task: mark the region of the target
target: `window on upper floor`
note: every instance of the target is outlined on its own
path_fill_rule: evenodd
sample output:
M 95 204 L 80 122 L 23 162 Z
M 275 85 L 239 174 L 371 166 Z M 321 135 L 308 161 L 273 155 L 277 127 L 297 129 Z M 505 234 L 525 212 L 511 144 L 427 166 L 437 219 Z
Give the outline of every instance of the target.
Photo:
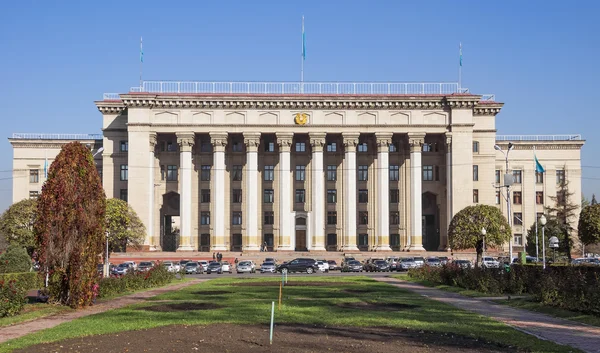
M 478 181 L 478 165 L 473 165 L 473 181 Z
M 210 199 L 211 199 L 210 195 L 211 195 L 210 189 L 201 189 L 201 203 L 210 203 Z
M 392 141 L 392 143 L 390 143 L 389 148 L 389 152 L 397 152 L 399 151 L 398 144 L 397 142 Z
M 328 189 L 327 192 L 327 203 L 337 203 L 337 190 L 335 189 Z
M 337 167 L 334 165 L 328 165 L 327 168 L 327 181 L 336 181 L 337 179 Z
M 263 144 L 264 146 L 264 151 L 267 152 L 274 152 L 275 150 L 275 142 L 269 140 L 265 140 Z
M 266 203 L 272 204 L 274 201 L 274 190 L 272 189 L 265 189 L 263 192 L 263 202 Z
M 263 176 L 264 181 L 273 181 L 274 179 L 274 166 L 270 165 L 265 165 L 264 168 L 264 178 Z
M 305 172 L 306 166 L 302 165 L 297 165 L 296 167 L 295 176 L 295 180 L 298 181 L 304 181 L 305 179 Z
M 544 195 L 543 191 L 536 191 L 536 204 L 542 205 L 543 203 L 544 205 Z
M 433 166 L 431 165 L 425 165 L 422 167 L 423 181 L 433 181 Z
M 515 185 L 516 184 L 521 184 L 522 182 L 522 170 L 513 170 L 513 176 Z
M 274 212 L 272 211 L 268 211 L 264 212 L 264 224 L 267 225 L 273 225 L 274 223 Z
M 232 212 L 232 225 L 242 225 L 242 212 L 236 211 L 234 212 Z
M 120 140 L 120 144 L 119 151 L 122 152 L 128 152 L 128 141 L 126 140 L 122 140 L 121 142 Z
M 167 181 L 177 181 L 178 179 L 178 167 L 175 165 L 168 165 L 167 168 Z
M 124 201 L 127 202 L 128 200 L 128 189 L 120 189 L 120 193 L 119 198 Z
M 296 189 L 295 194 L 295 202 L 298 203 L 305 203 L 305 189 Z
M 232 177 L 233 181 L 241 181 L 242 179 L 242 165 L 233 165 L 232 170 Z
M 473 203 L 479 203 L 479 190 L 477 189 L 473 189 Z
M 127 164 L 124 164 L 120 165 L 120 180 L 123 181 L 127 181 L 128 179 L 128 166 Z
M 501 171 L 499 170 L 495 170 L 495 183 L 499 185 L 501 182 Z
M 211 166 L 209 165 L 202 165 L 201 168 L 201 181 L 210 181 L 211 179 Z
M 32 183 L 38 183 L 39 181 L 39 170 L 37 169 L 30 169 L 29 172 L 29 182 Z
M 390 189 L 389 194 L 390 203 L 392 204 L 396 204 L 399 203 L 399 189 Z
M 358 202 L 361 203 L 368 203 L 368 190 L 366 189 L 361 189 L 359 190 L 358 191 Z
M 202 211 L 204 212 L 201 212 L 201 225 L 210 225 L 210 212 L 206 211 Z
M 306 152 L 306 143 L 304 142 L 296 142 L 295 147 L 295 151 L 298 152 Z
M 358 144 L 357 149 L 358 152 L 367 152 L 368 150 L 368 144 L 365 142 L 363 142 Z
M 539 184 L 543 184 L 544 180 L 544 178 L 543 173 L 536 172 L 535 174 L 536 178 L 536 183 Z
M 232 194 L 232 203 L 241 203 L 242 201 L 242 189 L 233 189 Z
M 328 142 L 326 148 L 327 152 L 337 152 L 337 143 L 335 142 Z
M 358 169 L 358 180 L 361 181 L 367 181 L 368 179 L 368 166 L 364 165 L 360 165 Z
M 395 211 L 391 211 L 389 217 L 389 221 L 390 225 L 398 225 L 400 222 L 399 212 Z
M 473 141 L 473 153 L 479 153 L 479 142 L 477 141 Z
M 556 184 L 563 184 L 565 181 L 565 170 L 556 170 Z
M 522 203 L 522 195 L 521 191 L 514 191 L 513 194 L 513 204 L 518 205 Z
M 523 217 L 521 212 L 514 212 L 513 215 L 513 225 L 522 225 L 523 223 L 522 217 L 523 219 Z
M 399 166 L 397 165 L 390 165 L 389 168 L 389 180 L 392 181 L 398 181 L 399 179 Z

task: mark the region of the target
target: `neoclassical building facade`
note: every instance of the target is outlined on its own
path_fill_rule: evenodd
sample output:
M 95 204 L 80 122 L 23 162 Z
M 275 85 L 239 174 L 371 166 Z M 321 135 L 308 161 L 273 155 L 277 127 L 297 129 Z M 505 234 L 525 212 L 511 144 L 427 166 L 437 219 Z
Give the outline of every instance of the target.
M 200 92 L 196 90 L 168 92 L 142 88 L 125 94 L 109 95 L 95 103 L 103 118 L 102 135 L 70 136 L 35 134 L 14 134 L 10 141 L 14 146 L 13 201 L 34 196 L 41 188 L 45 160 L 54 158 L 63 144 L 75 139 L 87 144 L 95 155 L 107 196 L 126 199 L 148 229 L 144 249 L 152 251 L 258 251 L 266 245 L 270 251 L 435 251 L 448 249 L 447 228 L 452 216 L 464 207 L 479 203 L 497 205 L 506 213 L 502 175 L 507 172 L 504 153 L 511 144 L 509 170 L 518 182 L 513 185 L 511 195 L 514 245 L 523 246 L 526 229 L 556 193 L 556 179 L 568 177 L 577 202 L 581 201 L 581 173 L 580 150 L 584 143 L 579 135 L 497 137 L 495 120 L 503 104 L 464 91 L 404 94 L 366 92 L 302 93 Z M 534 171 L 533 148 L 548 172 L 540 178 Z

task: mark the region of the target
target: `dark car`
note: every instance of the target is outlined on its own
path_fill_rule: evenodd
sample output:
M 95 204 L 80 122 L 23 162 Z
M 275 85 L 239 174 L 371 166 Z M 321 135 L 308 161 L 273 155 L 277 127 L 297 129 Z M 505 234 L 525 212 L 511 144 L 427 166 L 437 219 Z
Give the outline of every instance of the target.
M 345 261 L 344 265 L 341 270 L 343 272 L 363 272 L 363 264 L 358 261 L 354 260 L 351 260 L 346 262 Z
M 327 262 L 329 265 L 329 269 L 332 270 L 340 270 L 341 268 L 342 267 L 338 266 L 336 261 L 334 260 L 328 260 Z
M 434 257 L 431 257 L 426 259 L 425 264 L 426 266 L 437 267 L 442 267 L 442 263 L 438 258 Z
M 318 270 L 317 262 L 313 259 L 307 258 L 298 258 L 282 264 L 276 267 L 276 271 L 281 273 L 292 272 L 292 273 L 297 272 L 305 272 L 311 274 Z
M 220 274 L 222 273 L 222 267 L 221 263 L 217 262 L 211 262 L 208 266 L 206 272 L 208 274 L 210 274 L 214 272 Z
M 364 262 L 364 270 L 368 272 L 373 272 L 380 271 L 379 266 L 381 264 L 380 261 L 382 261 L 387 264 L 386 268 L 389 269 L 389 266 L 385 260 L 379 259 L 370 259 Z
M 472 268 L 472 266 L 471 261 L 467 260 L 454 260 L 452 263 L 459 267 L 464 269 L 468 269 Z
M 390 265 L 387 261 L 383 260 L 375 260 L 372 265 L 373 271 L 380 272 L 385 272 L 390 271 Z
M 200 264 L 196 262 L 190 261 L 191 262 L 187 262 L 185 266 L 185 270 L 186 274 L 195 274 L 202 273 L 203 268 Z

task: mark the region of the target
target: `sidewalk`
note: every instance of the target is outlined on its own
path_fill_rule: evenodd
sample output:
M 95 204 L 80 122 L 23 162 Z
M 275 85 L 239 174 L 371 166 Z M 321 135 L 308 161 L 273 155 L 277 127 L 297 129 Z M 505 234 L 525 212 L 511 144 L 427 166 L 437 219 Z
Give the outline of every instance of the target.
M 489 302 L 489 298 L 476 298 L 466 297 L 459 294 L 445 291 L 391 278 L 373 278 L 379 281 L 385 282 L 400 288 L 408 290 L 429 298 L 452 305 L 456 307 L 489 317 L 513 327 L 518 330 L 552 342 L 577 348 L 585 352 L 596 353 L 600 352 L 600 328 L 550 316 L 543 314 L 514 308 Z
M 123 307 L 132 304 L 140 302 L 148 298 L 167 292 L 173 291 L 206 281 L 206 279 L 197 279 L 185 282 L 149 290 L 111 299 L 88 308 L 68 313 L 49 316 L 18 324 L 0 328 L 0 343 L 27 335 L 44 329 L 51 328 L 63 323 L 79 318 Z

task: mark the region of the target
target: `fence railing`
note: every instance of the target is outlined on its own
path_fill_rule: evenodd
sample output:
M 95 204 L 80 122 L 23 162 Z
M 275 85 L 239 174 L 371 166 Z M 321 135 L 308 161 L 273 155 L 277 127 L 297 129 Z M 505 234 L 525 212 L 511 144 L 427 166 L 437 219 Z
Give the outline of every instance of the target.
M 47 140 L 103 140 L 103 134 L 67 134 L 37 133 L 12 133 L 12 139 L 24 139 Z
M 120 95 L 121 94 L 115 93 L 104 93 L 103 96 L 103 100 L 116 100 L 120 101 L 121 100 Z
M 496 135 L 496 141 L 575 141 L 582 140 L 582 136 L 579 134 L 565 134 L 561 135 Z
M 158 93 L 223 94 L 304 94 L 327 95 L 331 94 L 340 95 L 385 95 L 408 94 L 442 94 L 465 93 L 470 91 L 466 88 L 460 88 L 457 82 L 426 83 L 374 82 L 206 82 L 184 81 L 144 81 L 141 87 L 132 87 L 130 92 Z M 105 94 L 105 99 L 112 96 L 112 94 Z

